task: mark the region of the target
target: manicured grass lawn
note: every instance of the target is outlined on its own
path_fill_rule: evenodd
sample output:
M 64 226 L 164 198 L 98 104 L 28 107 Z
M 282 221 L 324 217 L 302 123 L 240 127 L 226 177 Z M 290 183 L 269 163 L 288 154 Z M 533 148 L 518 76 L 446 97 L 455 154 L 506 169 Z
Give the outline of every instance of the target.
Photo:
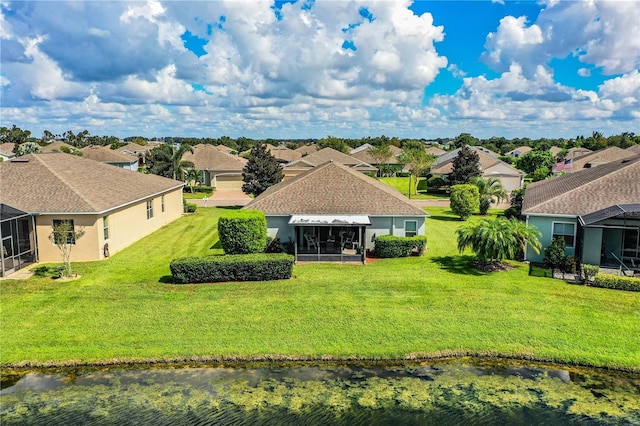
M 194 193 L 188 192 L 184 192 L 183 194 L 183 198 L 187 200 L 192 199 L 196 199 L 211 198 L 213 195 L 213 193 L 209 193 L 195 192 Z
M 519 264 L 511 271 L 484 275 L 468 267 L 472 256 L 456 254 L 454 231 L 460 223 L 447 209 L 431 209 L 427 225 L 429 251 L 421 258 L 379 260 L 367 265 L 329 264 L 307 264 L 294 266 L 295 279 L 277 282 L 197 285 L 170 285 L 168 263 L 177 256 L 221 253 L 215 224 L 223 209 L 207 208 L 185 217 L 149 236 L 106 261 L 75 264 L 75 269 L 82 277 L 76 281 L 62 282 L 41 278 L 0 282 L 1 329 L 1 364 L 64 362 L 98 362 L 199 357 L 257 357 L 261 356 L 399 358 L 413 355 L 481 353 L 634 369 L 640 369 L 640 294 L 572 285 L 552 279 L 528 276 L 526 265 Z
M 385 177 L 383 178 L 379 178 L 380 182 L 384 183 L 396 189 L 404 195 L 408 197 L 409 187 L 409 177 Z M 424 178 L 420 178 L 420 182 L 419 187 L 418 194 L 411 194 L 411 199 L 447 199 L 450 197 L 446 194 L 435 194 L 427 193 L 426 190 L 421 190 L 422 186 L 425 185 Z

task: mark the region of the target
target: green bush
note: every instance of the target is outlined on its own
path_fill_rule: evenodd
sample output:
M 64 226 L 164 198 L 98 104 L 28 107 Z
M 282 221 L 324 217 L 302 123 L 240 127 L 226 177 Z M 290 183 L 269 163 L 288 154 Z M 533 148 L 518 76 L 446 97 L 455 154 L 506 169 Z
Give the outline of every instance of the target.
M 385 235 L 376 238 L 375 241 L 374 252 L 376 257 L 385 258 L 391 258 L 406 257 L 413 254 L 421 256 L 426 248 L 427 240 L 425 236 L 404 237 L 400 237 L 389 235 Z
M 197 209 L 197 205 L 193 203 L 185 203 L 184 205 L 184 209 L 186 213 L 194 213 Z
M 222 215 L 218 222 L 219 239 L 226 254 L 239 254 L 262 253 L 267 245 L 267 228 L 266 217 L 262 211 L 254 210 L 240 210 L 228 212 Z
M 592 282 L 588 283 L 588 285 L 595 287 L 614 289 L 629 291 L 633 291 L 640 292 L 640 278 L 637 278 L 622 276 L 607 274 L 598 274 Z
M 211 186 L 199 185 L 201 186 L 194 186 L 192 192 L 192 188 L 189 186 L 185 185 L 183 188 L 183 192 L 188 193 L 194 192 L 199 193 L 212 193 L 215 189 Z
M 64 270 L 64 265 L 58 266 L 49 266 L 43 265 L 37 267 L 32 270 L 35 276 L 40 277 L 47 277 L 55 279 L 61 278 Z
M 174 281 L 179 284 L 239 281 L 262 281 L 287 279 L 291 278 L 294 261 L 294 257 L 285 253 L 272 254 L 258 253 L 260 254 L 211 256 L 201 257 L 190 257 L 174 259 L 170 264 L 170 268 Z
M 428 188 L 439 188 L 447 185 L 446 181 L 443 178 L 435 176 L 430 178 L 427 181 Z
M 479 209 L 479 191 L 477 186 L 469 184 L 460 184 L 458 185 L 453 185 L 451 188 L 450 202 L 451 210 L 463 220 L 465 220 L 471 216 L 471 214 Z

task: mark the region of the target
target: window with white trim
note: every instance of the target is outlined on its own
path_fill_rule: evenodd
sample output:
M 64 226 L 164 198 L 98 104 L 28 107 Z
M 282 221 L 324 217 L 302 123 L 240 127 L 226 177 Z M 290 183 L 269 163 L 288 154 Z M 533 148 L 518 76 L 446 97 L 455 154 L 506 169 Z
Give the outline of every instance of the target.
M 407 220 L 406 219 L 404 229 L 405 227 L 405 237 L 412 237 L 417 235 L 417 229 L 418 229 L 417 225 L 417 221 L 413 220 Z
M 108 240 L 109 238 L 109 225 L 108 216 L 104 216 L 103 219 L 103 230 L 104 240 Z
M 150 200 L 146 202 L 147 219 L 149 219 L 153 218 L 153 205 L 152 200 Z
M 66 222 L 71 225 L 67 231 L 66 244 L 75 244 L 75 235 L 74 220 L 70 219 L 60 220 L 53 219 L 53 227 L 54 229 Z M 54 233 L 54 244 L 58 244 L 61 242 L 62 236 Z
M 553 222 L 552 229 L 552 239 L 559 238 L 563 238 L 567 247 L 575 247 L 575 223 L 563 222 Z

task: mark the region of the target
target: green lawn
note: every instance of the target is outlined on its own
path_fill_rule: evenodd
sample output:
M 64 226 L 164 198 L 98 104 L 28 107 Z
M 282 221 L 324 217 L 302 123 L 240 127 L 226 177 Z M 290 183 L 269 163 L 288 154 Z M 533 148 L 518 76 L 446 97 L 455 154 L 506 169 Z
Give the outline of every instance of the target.
M 572 285 L 552 279 L 528 276 L 526 265 L 517 264 L 514 270 L 486 275 L 469 268 L 470 256 L 456 254 L 454 232 L 460 222 L 446 209 L 431 209 L 427 225 L 429 251 L 421 258 L 380 260 L 368 265 L 330 264 L 295 265 L 293 279 L 279 282 L 182 285 L 170 284 L 168 263 L 177 256 L 220 253 L 215 222 L 224 209 L 206 208 L 186 216 L 105 261 L 74 264 L 82 278 L 65 283 L 43 278 L 0 282 L 1 329 L 1 364 L 82 363 L 224 357 L 232 358 L 273 357 L 313 358 L 330 357 L 379 359 L 444 354 L 490 354 L 640 370 L 640 294 Z
M 188 192 L 184 192 L 183 194 L 183 198 L 187 200 L 192 199 L 196 199 L 211 198 L 213 195 L 213 193 L 193 192 L 195 193 Z
M 381 182 L 386 184 L 396 189 L 404 195 L 408 197 L 409 185 L 409 177 L 384 177 L 382 178 L 378 178 Z M 424 182 L 425 178 L 420 178 L 420 182 L 418 188 L 418 194 L 411 194 L 411 199 L 447 199 L 450 197 L 446 194 L 432 194 L 426 192 L 426 182 Z

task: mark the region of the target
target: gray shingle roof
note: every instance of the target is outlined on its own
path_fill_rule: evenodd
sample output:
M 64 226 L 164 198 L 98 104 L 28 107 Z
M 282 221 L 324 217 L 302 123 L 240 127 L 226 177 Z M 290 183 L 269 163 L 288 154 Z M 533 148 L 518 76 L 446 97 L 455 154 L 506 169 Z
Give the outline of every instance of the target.
M 263 210 L 267 215 L 292 214 L 357 214 L 380 215 L 427 215 L 424 211 L 414 205 L 403 195 L 396 190 L 360 172 L 336 162 L 326 162 L 290 180 L 282 182 L 272 187 L 251 201 L 245 208 Z
M 299 160 L 293 161 L 285 166 L 285 168 L 297 168 L 300 164 L 303 167 L 317 166 L 326 162 L 331 161 L 345 165 L 349 167 L 353 167 L 360 171 L 377 171 L 377 168 L 352 156 L 340 152 L 332 148 L 326 147 L 321 150 L 305 156 Z
M 232 155 L 214 145 L 206 144 L 199 144 L 193 147 L 195 153 L 186 152 L 183 157 L 183 161 L 192 161 L 195 169 L 202 170 L 218 171 L 241 172 L 247 162 L 244 158 Z
M 588 163 L 591 167 L 602 165 L 610 162 L 634 157 L 636 154 L 630 151 L 613 146 L 597 151 L 588 153 L 578 157 L 573 158 L 572 165 L 572 172 L 575 172 L 584 169 Z
M 181 182 L 154 175 L 148 175 L 123 169 L 76 156 L 62 153 L 44 153 L 27 155 L 13 160 L 0 163 L 0 202 L 31 213 L 99 213 L 183 186 Z
M 85 158 L 105 163 L 134 163 L 138 161 L 138 157 L 135 155 L 123 153 L 116 150 L 111 150 L 109 147 L 95 146 L 88 146 L 81 149 L 82 155 Z
M 469 148 L 478 154 L 479 160 L 479 167 L 482 172 L 501 163 L 505 167 L 511 170 L 514 176 L 525 174 L 524 173 L 497 158 L 497 154 L 491 151 L 484 149 L 479 149 L 478 147 L 470 146 Z M 435 164 L 431 167 L 431 173 L 438 174 L 448 174 L 453 172 L 453 162 L 458 155 L 461 148 L 455 150 L 441 156 L 437 159 Z
M 618 204 L 632 204 L 640 202 L 640 156 L 632 159 L 614 161 L 597 167 L 587 169 L 527 185 L 523 205 L 523 213 L 575 215 L 583 215 Z

